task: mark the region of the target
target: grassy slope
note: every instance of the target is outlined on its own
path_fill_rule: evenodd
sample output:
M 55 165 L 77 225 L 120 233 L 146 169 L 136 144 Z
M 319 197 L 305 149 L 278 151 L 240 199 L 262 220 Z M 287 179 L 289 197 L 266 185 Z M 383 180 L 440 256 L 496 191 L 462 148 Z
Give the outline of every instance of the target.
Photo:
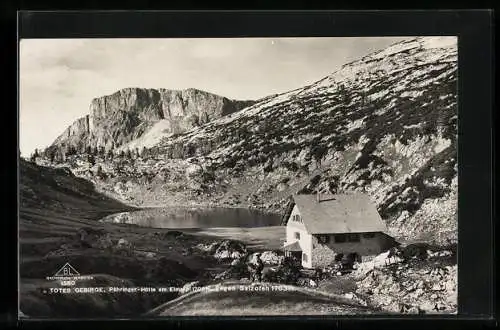
M 252 315 L 256 316 L 263 315 L 290 315 L 365 314 L 376 312 L 375 309 L 365 307 L 353 301 L 340 296 L 314 290 L 286 285 L 281 287 L 286 291 L 257 291 L 223 291 L 219 289 L 218 291 L 191 292 L 149 311 L 145 316 L 182 316 L 245 315 Z M 219 287 L 229 286 L 240 287 L 247 289 L 272 286 L 272 284 L 250 285 L 238 282 L 228 282 Z M 211 286 L 213 290 L 217 286 Z
M 170 294 L 149 297 L 125 294 L 120 298 L 116 295 L 45 295 L 39 291 L 44 287 L 59 287 L 59 283 L 46 281 L 44 277 L 53 275 L 64 263 L 69 262 L 83 275 L 94 275 L 95 279 L 88 283 L 78 283 L 84 286 L 105 286 L 119 283 L 127 285 L 146 285 L 151 284 L 178 285 L 197 278 L 214 262 L 198 255 L 186 255 L 186 250 L 194 244 L 204 241 L 202 237 L 186 235 L 180 238 L 166 234 L 168 230 L 135 227 L 101 223 L 96 220 L 107 214 L 134 209 L 98 193 L 90 182 L 76 177 L 63 170 L 43 167 L 22 160 L 20 164 L 20 215 L 19 224 L 20 246 L 20 287 L 21 309 L 23 313 L 31 317 L 69 317 L 74 316 L 91 317 L 136 315 L 172 298 Z M 90 227 L 104 230 L 114 243 L 123 237 L 134 245 L 134 253 L 123 255 L 97 247 L 87 247 L 79 246 L 76 234 L 81 227 Z M 154 252 L 155 257 L 148 259 L 138 253 L 142 252 Z M 47 256 L 48 252 L 60 252 L 55 255 Z M 161 257 L 167 257 L 166 261 L 161 262 Z
M 64 234 L 76 227 L 92 224 L 94 226 L 99 224 L 94 221 L 107 214 L 131 210 L 133 208 L 97 193 L 90 182 L 76 177 L 62 169 L 56 169 L 43 167 L 21 160 L 20 167 L 20 229 L 22 237 L 44 235 L 49 232 L 54 236 L 54 226 L 59 227 Z

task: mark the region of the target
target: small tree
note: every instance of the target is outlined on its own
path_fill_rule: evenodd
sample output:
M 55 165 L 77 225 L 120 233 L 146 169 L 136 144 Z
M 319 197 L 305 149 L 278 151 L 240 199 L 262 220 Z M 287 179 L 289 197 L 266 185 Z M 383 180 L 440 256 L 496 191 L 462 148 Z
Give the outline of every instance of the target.
M 89 154 L 87 157 L 89 163 L 93 166 L 95 165 L 95 156 L 93 154 Z
M 124 157 L 125 159 L 125 154 L 124 150 L 121 150 L 119 154 L 119 157 L 123 159 Z
M 57 148 L 55 154 L 55 161 L 58 162 L 63 162 L 65 160 L 65 156 L 61 148 Z
M 67 151 L 66 147 L 61 146 L 59 150 L 60 151 L 61 161 L 64 162 L 66 161 L 66 155 Z
M 346 89 L 344 85 L 342 84 L 340 84 L 338 88 L 338 90 L 341 100 L 344 104 L 346 104 L 350 103 L 350 98 L 349 94 Z
M 102 169 L 101 165 L 98 165 L 96 173 L 96 176 L 100 178 L 105 178 L 105 174 Z
M 51 163 L 54 163 L 56 155 L 55 151 L 53 150 L 55 149 L 49 149 L 48 152 L 48 157 Z
M 39 153 L 37 148 L 36 147 L 30 158 L 31 162 L 35 162 L 38 157 L 39 157 Z
M 101 157 L 105 157 L 105 150 L 103 146 L 99 146 L 98 149 L 98 155 Z
M 200 126 L 200 121 L 198 116 L 197 115 L 193 115 L 188 118 L 188 122 L 189 122 L 191 126 L 195 127 Z
M 127 159 L 132 159 L 132 154 L 130 149 L 127 149 L 127 151 L 125 155 Z
M 192 144 L 188 144 L 185 149 L 184 152 L 185 158 L 193 157 L 195 155 L 196 151 L 196 147 Z
M 311 152 L 316 162 L 317 167 L 321 166 L 321 161 L 328 149 L 324 145 L 318 144 L 320 145 L 315 145 L 311 150 Z
M 66 153 L 66 157 L 71 156 L 75 154 L 76 154 L 76 150 L 74 146 L 73 145 L 69 145 L 66 150 L 65 155 Z
M 112 160 L 114 156 L 114 154 L 112 150 L 113 149 L 109 149 L 107 153 L 107 158 L 110 160 Z

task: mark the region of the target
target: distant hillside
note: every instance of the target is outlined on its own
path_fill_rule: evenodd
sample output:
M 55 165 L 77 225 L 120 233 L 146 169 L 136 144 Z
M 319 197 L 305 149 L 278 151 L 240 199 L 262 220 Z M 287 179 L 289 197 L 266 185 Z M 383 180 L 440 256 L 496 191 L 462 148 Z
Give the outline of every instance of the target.
M 19 168 L 20 172 L 20 210 L 22 215 L 25 211 L 31 211 L 45 208 L 47 213 L 48 211 L 63 213 L 70 219 L 74 212 L 78 213 L 78 219 L 96 219 L 94 213 L 107 214 L 132 209 L 132 208 L 115 200 L 98 193 L 92 183 L 82 178 L 75 177 L 69 169 L 44 167 L 21 159 Z M 21 220 L 25 219 L 21 214 Z

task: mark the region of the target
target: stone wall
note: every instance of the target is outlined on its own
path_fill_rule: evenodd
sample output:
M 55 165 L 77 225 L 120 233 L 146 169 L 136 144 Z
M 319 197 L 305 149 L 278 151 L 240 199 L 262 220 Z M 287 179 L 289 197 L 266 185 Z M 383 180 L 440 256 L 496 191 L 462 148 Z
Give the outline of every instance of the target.
M 363 234 L 360 234 L 360 242 L 353 242 L 335 243 L 333 235 L 330 235 L 329 243 L 324 244 L 318 241 L 317 235 L 312 235 L 312 267 L 324 267 L 333 264 L 336 254 L 341 253 L 345 254 L 352 253 L 356 253 L 362 257 L 367 256 L 376 255 L 392 247 L 394 240 L 385 234 L 381 233 L 375 233 L 375 237 L 371 238 L 363 237 Z

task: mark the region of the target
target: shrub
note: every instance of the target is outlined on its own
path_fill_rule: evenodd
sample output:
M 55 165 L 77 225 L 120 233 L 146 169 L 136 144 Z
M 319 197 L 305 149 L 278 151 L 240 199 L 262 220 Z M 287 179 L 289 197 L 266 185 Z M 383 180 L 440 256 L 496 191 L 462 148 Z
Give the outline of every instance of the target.
M 299 268 L 296 264 L 295 260 L 289 257 L 285 257 L 281 265 L 274 271 L 269 270 L 263 273 L 263 280 L 269 282 L 273 282 L 287 284 L 296 284 L 298 279 L 301 275 Z

